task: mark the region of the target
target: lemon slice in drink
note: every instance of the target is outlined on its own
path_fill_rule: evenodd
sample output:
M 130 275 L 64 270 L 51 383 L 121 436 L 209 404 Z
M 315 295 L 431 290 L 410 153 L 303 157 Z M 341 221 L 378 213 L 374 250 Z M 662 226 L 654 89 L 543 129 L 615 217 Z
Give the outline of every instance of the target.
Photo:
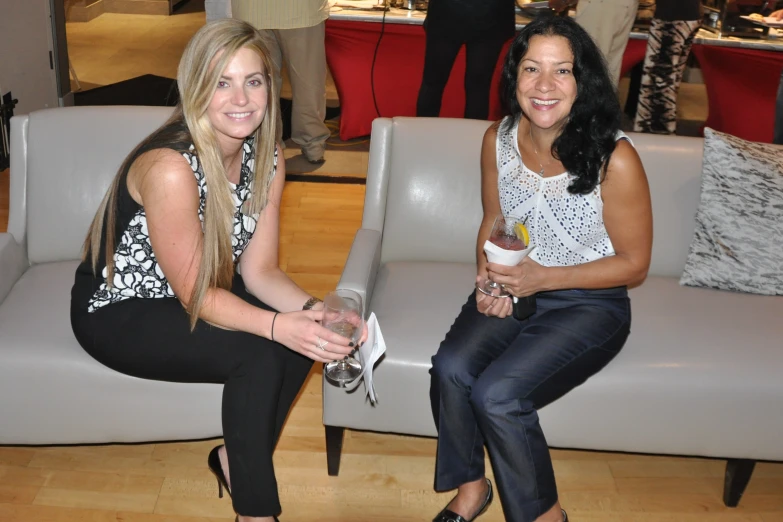
M 517 237 L 522 240 L 526 248 L 529 245 L 530 241 L 529 233 L 525 225 L 521 223 L 514 224 L 514 231 Z

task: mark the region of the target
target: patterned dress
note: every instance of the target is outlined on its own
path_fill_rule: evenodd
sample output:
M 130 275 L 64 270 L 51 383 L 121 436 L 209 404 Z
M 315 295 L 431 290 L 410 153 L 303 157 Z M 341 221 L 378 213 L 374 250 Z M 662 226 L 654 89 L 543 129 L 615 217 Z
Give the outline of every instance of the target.
M 117 234 L 118 242 L 114 252 L 115 268 L 111 286 L 107 280 L 108 273 L 105 261 L 99 277 L 93 278 L 89 259 L 77 269 L 77 283 L 91 279 L 92 286 L 98 285 L 85 305 L 90 313 L 113 303 L 135 298 L 144 299 L 171 298 L 176 296 L 160 266 L 151 245 L 145 209 L 133 201 L 129 194 L 123 177 L 118 196 L 119 204 L 117 219 L 118 227 L 122 232 Z M 254 171 L 254 157 L 253 138 L 247 138 L 243 145 L 239 184 L 230 184 L 234 206 L 232 245 L 233 258 L 235 263 L 248 245 L 255 229 L 258 217 L 243 214 L 242 207 L 252 194 L 252 175 Z M 199 218 L 203 224 L 207 193 L 206 179 L 196 151 L 191 144 L 188 150 L 180 153 L 188 162 L 197 181 L 200 201 L 198 212 Z M 275 166 L 278 159 L 275 152 Z

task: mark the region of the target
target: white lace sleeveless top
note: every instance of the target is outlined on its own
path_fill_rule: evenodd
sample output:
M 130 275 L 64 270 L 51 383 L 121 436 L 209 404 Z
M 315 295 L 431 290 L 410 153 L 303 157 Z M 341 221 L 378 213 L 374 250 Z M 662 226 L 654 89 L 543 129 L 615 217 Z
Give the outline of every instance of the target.
M 537 247 L 530 255 L 531 259 L 544 266 L 572 266 L 614 255 L 614 249 L 603 222 L 603 206 L 600 183 L 590 194 L 578 195 L 569 193 L 567 189 L 574 177 L 567 172 L 552 177 L 543 177 L 524 166 L 518 146 L 517 132 L 518 120 L 510 130 L 499 129 L 496 144 L 496 157 L 498 169 L 498 187 L 502 214 L 525 219 L 531 238 L 531 244 Z M 616 138 L 630 140 L 624 133 L 620 132 Z
M 88 311 L 93 312 L 109 304 L 133 298 L 168 298 L 176 296 L 159 264 L 152 248 L 147 228 L 147 220 L 144 207 L 139 206 L 118 242 L 114 255 L 115 271 L 111 288 L 107 283 L 107 266 L 101 271 L 104 281 L 88 303 Z M 244 140 L 239 184 L 230 183 L 234 206 L 233 231 L 231 239 L 233 259 L 237 261 L 252 238 L 259 215 L 250 216 L 243 213 L 242 207 L 252 194 L 252 181 L 250 177 L 254 170 L 254 154 L 253 137 Z M 198 212 L 199 218 L 203 224 L 206 205 L 207 187 L 204 173 L 194 147 L 191 145 L 189 151 L 181 153 L 190 165 L 197 182 L 200 201 Z M 274 165 L 269 183 L 274 176 L 277 163 L 277 151 L 275 151 Z M 124 183 L 122 190 L 127 190 Z

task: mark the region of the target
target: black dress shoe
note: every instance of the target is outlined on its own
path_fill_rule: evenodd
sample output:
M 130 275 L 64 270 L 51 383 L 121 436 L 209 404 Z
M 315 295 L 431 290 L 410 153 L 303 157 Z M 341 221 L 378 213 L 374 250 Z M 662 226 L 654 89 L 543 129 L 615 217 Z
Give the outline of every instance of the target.
M 485 479 L 488 486 L 487 494 L 482 504 L 472 518 L 466 519 L 460 515 L 453 512 L 445 508 L 433 519 L 433 522 L 471 522 L 484 513 L 493 499 L 493 487 L 491 482 L 489 479 Z

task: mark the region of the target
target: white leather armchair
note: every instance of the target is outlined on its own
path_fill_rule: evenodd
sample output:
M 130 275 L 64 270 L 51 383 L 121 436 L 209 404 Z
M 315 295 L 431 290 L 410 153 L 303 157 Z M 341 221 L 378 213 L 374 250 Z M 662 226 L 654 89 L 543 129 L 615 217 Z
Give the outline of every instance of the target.
M 172 109 L 151 107 L 79 107 L 42 110 L 11 119 L 10 207 L 8 233 L 0 234 L 0 440 L 0 444 L 62 444 L 174 440 L 216 437 L 222 434 L 220 410 L 222 386 L 215 384 L 182 384 L 136 379 L 106 368 L 83 351 L 72 334 L 69 317 L 71 288 L 87 227 L 123 159 L 139 141 L 165 121 Z
M 641 287 L 631 290 L 632 314 L 631 334 L 623 351 L 602 371 L 558 401 L 540 410 L 540 419 L 552 447 L 728 458 L 725 503 L 736 505 L 757 459 L 783 460 L 783 415 L 783 380 L 778 376 L 783 365 L 783 297 L 760 296 L 679 286 L 678 281 L 688 253 L 699 197 L 703 139 L 631 134 L 648 174 L 652 193 L 655 236 L 650 276 Z M 490 123 L 470 120 L 408 118 L 378 119 L 373 124 L 363 223 L 356 237 L 338 287 L 354 289 L 365 296 L 369 313 L 376 313 L 388 350 L 373 372 L 379 403 L 373 407 L 365 400 L 361 385 L 353 394 L 324 382 L 323 394 L 329 474 L 338 474 L 344 428 L 429 436 L 437 436 L 429 404 L 430 360 L 471 291 L 475 280 L 475 238 L 481 218 L 479 157 L 483 134 Z

